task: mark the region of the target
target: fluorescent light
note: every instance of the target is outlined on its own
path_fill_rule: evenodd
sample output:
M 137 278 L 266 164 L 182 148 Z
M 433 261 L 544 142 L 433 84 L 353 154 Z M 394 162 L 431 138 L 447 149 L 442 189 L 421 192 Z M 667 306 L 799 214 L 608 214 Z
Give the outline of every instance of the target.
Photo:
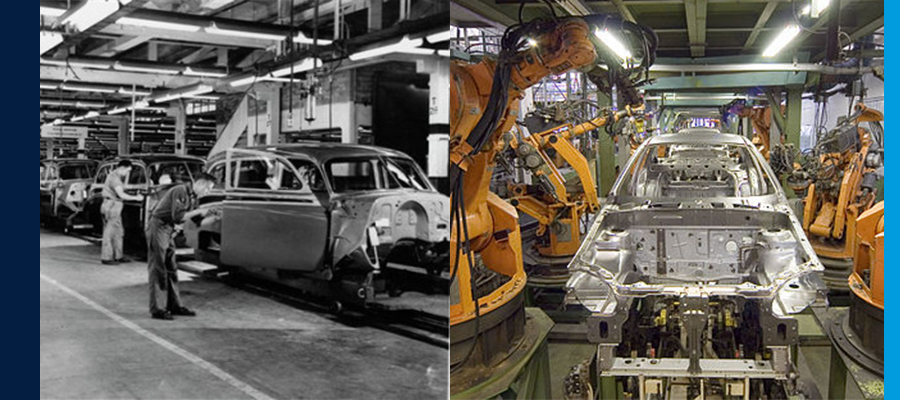
M 351 55 L 349 58 L 353 61 L 357 61 L 395 53 L 405 50 L 417 48 L 423 44 L 423 39 L 411 39 L 407 36 L 405 36 L 398 43 L 367 50 L 361 51 Z
M 204 70 L 196 70 L 190 67 L 185 70 L 184 74 L 187 75 L 205 77 L 221 78 L 227 76 L 227 74 L 223 72 Z
M 449 50 L 438 50 L 438 55 L 442 57 L 451 57 L 451 51 Z
M 40 36 L 40 49 L 41 55 L 43 55 L 59 45 L 64 41 L 63 35 L 57 32 L 47 32 L 41 31 Z
M 65 9 L 55 8 L 40 6 L 40 15 L 45 16 L 54 17 L 58 17 L 64 14 L 66 11 Z
M 418 55 L 434 55 L 437 51 L 434 49 L 420 48 L 409 48 L 411 49 L 407 49 L 399 50 L 398 53 Z
M 607 28 L 601 29 L 595 29 L 595 35 L 611 50 L 622 60 L 626 61 L 632 58 L 632 54 L 625 45 L 614 36 Z
M 119 0 L 88 0 L 76 10 L 68 15 L 61 23 L 67 24 L 73 27 L 78 31 L 83 32 L 112 15 L 119 10 Z
M 58 85 L 54 85 L 41 83 L 40 85 L 40 89 L 45 90 L 56 90 L 58 87 Z
M 274 34 L 228 29 L 222 29 L 217 26 L 215 22 L 211 26 L 205 29 L 207 33 L 226 36 L 244 37 L 245 38 L 265 40 L 280 41 L 285 39 L 286 35 Z
M 147 96 L 151 94 L 151 92 L 138 89 L 139 90 L 134 90 L 126 88 L 121 88 L 118 90 L 118 94 L 124 95 L 135 96 Z
M 127 17 L 118 19 L 117 24 L 143 27 L 187 32 L 198 32 L 203 28 L 199 26 L 177 23 L 152 20 Z
M 425 38 L 428 42 L 433 44 L 451 40 L 452 38 L 452 32 L 448 30 L 430 35 Z
M 160 67 L 156 66 L 150 67 L 123 64 L 120 62 L 115 64 L 114 68 L 117 70 L 131 72 L 147 73 L 156 74 L 169 74 L 174 75 L 183 72 L 179 69 L 170 68 L 164 67 Z
M 98 69 L 110 69 L 113 65 L 110 61 L 96 60 L 73 59 L 65 60 L 60 60 L 45 58 L 40 58 L 40 64 L 52 65 L 64 67 L 72 67 Z
M 275 77 L 282 77 L 294 74 L 310 71 L 316 68 L 321 67 L 323 63 L 321 59 L 315 58 L 308 58 L 294 64 L 293 65 L 293 70 L 290 66 L 288 67 L 277 70 L 271 74 Z
M 85 120 L 86 118 L 86 116 L 76 116 L 78 117 L 73 117 L 71 120 L 71 122 L 80 122 Z
M 108 112 L 109 115 L 116 115 L 124 113 L 128 111 L 128 109 L 123 107 L 124 108 L 117 108 L 113 109 Z
M 812 0 L 812 5 L 811 16 L 814 18 L 818 18 L 830 4 L 830 0 Z
M 239 87 L 246 86 L 252 84 L 258 80 L 258 77 L 254 76 L 251 76 L 244 78 L 234 81 L 230 83 L 230 86 L 235 87 Z
M 166 103 L 175 100 L 187 97 L 191 97 L 205 94 L 210 93 L 214 91 L 214 87 L 207 85 L 201 85 L 194 87 L 189 87 L 181 89 L 176 90 L 171 93 L 164 96 L 160 98 L 152 100 L 156 103 Z
M 800 32 L 800 27 L 796 25 L 790 25 L 784 29 L 766 49 L 763 54 L 763 57 L 772 57 L 776 55 L 796 37 Z
M 220 99 L 220 98 L 221 97 L 217 96 L 196 95 L 192 96 L 185 96 L 192 99 L 199 100 L 207 100 L 216 101 Z
M 102 93 L 106 93 L 111 94 L 117 92 L 117 89 L 113 89 L 93 86 L 81 86 L 69 84 L 63 84 L 61 89 L 68 91 L 83 92 Z
M 92 112 L 88 112 L 85 116 L 86 119 L 90 119 L 95 118 L 100 116 L 100 113 L 96 111 L 90 111 Z
M 294 43 L 299 44 L 308 44 L 312 45 L 315 41 L 311 38 L 307 37 L 304 33 L 300 32 L 294 38 Z M 331 45 L 333 41 L 320 38 L 318 40 L 318 45 L 322 46 L 326 46 Z

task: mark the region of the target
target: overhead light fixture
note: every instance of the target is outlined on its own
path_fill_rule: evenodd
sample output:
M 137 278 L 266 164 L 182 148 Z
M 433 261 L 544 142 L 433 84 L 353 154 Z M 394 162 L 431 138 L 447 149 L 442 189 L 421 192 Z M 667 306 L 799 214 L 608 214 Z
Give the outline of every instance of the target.
M 54 17 L 58 17 L 64 14 L 66 11 L 65 9 L 55 8 L 50 7 L 40 6 L 40 15 L 43 16 Z
M 115 115 L 122 114 L 128 111 L 128 108 L 120 107 L 122 108 L 117 108 L 113 109 L 108 112 L 109 115 Z
M 84 32 L 96 24 L 104 20 L 119 10 L 120 5 L 118 0 L 89 0 L 84 2 L 81 6 L 74 11 L 68 14 L 61 22 L 72 27 L 77 31 Z
M 451 57 L 451 51 L 449 50 L 438 50 L 438 55 L 442 57 Z
M 233 29 L 221 29 L 214 21 L 211 26 L 205 29 L 206 33 L 214 34 L 218 35 L 240 37 L 252 39 L 268 40 L 277 41 L 281 41 L 285 39 L 286 35 L 270 33 L 256 32 Z
M 57 32 L 52 32 L 40 31 L 40 54 L 43 55 L 56 47 L 61 44 L 64 40 L 63 35 Z
M 64 67 L 89 68 L 92 69 L 109 69 L 113 67 L 113 63 L 106 60 L 82 59 L 69 59 L 63 60 L 44 58 L 40 58 L 40 64 L 48 65 L 52 65 Z
M 352 54 L 349 58 L 353 61 L 358 61 L 390 54 L 401 52 L 405 50 L 414 49 L 421 46 L 424 42 L 423 39 L 410 39 L 409 36 L 405 36 L 397 43 L 362 51 Z
M 49 84 L 41 83 L 40 85 L 40 89 L 43 90 L 54 90 L 58 89 L 58 85 Z
M 819 18 L 821 15 L 830 4 L 830 0 L 812 0 L 811 5 L 811 18 Z
M 426 37 L 426 39 L 428 42 L 433 44 L 448 41 L 452 39 L 452 32 L 448 30 L 449 31 L 444 31 L 433 34 Z
M 194 85 L 172 91 L 159 98 L 152 100 L 156 103 L 165 103 L 187 97 L 191 97 L 210 93 L 214 91 L 214 87 L 209 85 Z
M 110 94 L 115 93 L 119 90 L 115 89 L 97 86 L 80 85 L 67 83 L 62 85 L 61 89 L 68 91 L 82 92 L 99 93 L 103 93 Z
M 85 120 L 86 118 L 87 117 L 83 115 L 81 116 L 73 117 L 71 120 L 71 122 L 80 122 Z
M 187 96 L 191 99 L 198 100 L 218 101 L 220 98 L 219 96 L 201 95 L 196 95 L 192 96 Z
M 115 69 L 120 71 L 144 73 L 157 74 L 167 74 L 174 75 L 182 72 L 181 68 L 158 66 L 146 66 L 129 63 L 117 62 L 114 67 Z
M 282 77 L 291 75 L 292 73 L 295 74 L 306 72 L 313 70 L 322 66 L 323 64 L 322 60 L 317 58 L 307 58 L 290 66 L 272 72 L 273 77 Z
M 88 112 L 85 116 L 86 119 L 90 119 L 95 118 L 100 116 L 100 113 L 96 111 L 90 111 L 92 112 Z
M 119 19 L 116 23 L 120 25 L 125 25 L 142 27 L 187 32 L 197 32 L 201 30 L 201 26 L 178 23 L 161 21 L 146 19 L 128 17 L 124 17 Z
M 185 75 L 205 77 L 220 78 L 227 76 L 227 73 L 219 71 L 203 69 L 196 69 L 188 66 L 184 72 Z
M 134 96 L 147 96 L 151 94 L 153 92 L 138 89 L 134 90 L 127 88 L 121 88 L 117 91 L 119 95 Z
M 419 55 L 433 55 L 436 53 L 436 49 L 419 48 L 413 48 L 409 49 L 406 49 L 398 51 L 398 53 L 406 54 Z
M 598 29 L 595 30 L 595 35 L 611 50 L 623 61 L 627 61 L 633 57 L 632 54 L 624 44 L 610 32 L 608 28 Z
M 230 86 L 235 87 L 235 88 L 250 85 L 254 83 L 258 80 L 258 76 L 250 76 L 243 78 L 230 82 Z
M 532 38 L 528 38 L 526 42 L 527 42 L 529 48 L 533 48 L 538 46 L 538 41 Z
M 801 31 L 800 27 L 796 25 L 790 25 L 783 30 L 766 49 L 763 53 L 763 57 L 773 57 L 777 54 L 793 40 Z
M 299 44 L 307 44 L 311 45 L 315 44 L 315 40 L 307 36 L 302 32 L 299 32 L 294 38 L 294 43 Z M 318 38 L 318 45 L 322 46 L 326 46 L 330 45 L 334 42 L 326 39 Z

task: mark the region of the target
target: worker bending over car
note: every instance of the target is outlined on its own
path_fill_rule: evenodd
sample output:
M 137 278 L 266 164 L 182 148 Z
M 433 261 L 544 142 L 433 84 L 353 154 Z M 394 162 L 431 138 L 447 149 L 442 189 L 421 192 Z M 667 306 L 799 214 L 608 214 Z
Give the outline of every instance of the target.
M 146 227 L 146 236 L 148 243 L 148 260 L 150 295 L 150 312 L 153 319 L 169 321 L 175 316 L 194 317 L 196 313 L 182 305 L 178 288 L 177 268 L 174 238 L 177 227 L 186 221 L 201 220 L 206 216 L 208 210 L 197 210 L 197 199 L 203 196 L 213 188 L 216 179 L 207 174 L 195 175 L 193 184 L 182 184 L 174 186 L 162 195 L 156 206 L 150 213 L 150 217 Z M 160 308 L 159 297 L 160 291 L 166 292 L 165 308 Z

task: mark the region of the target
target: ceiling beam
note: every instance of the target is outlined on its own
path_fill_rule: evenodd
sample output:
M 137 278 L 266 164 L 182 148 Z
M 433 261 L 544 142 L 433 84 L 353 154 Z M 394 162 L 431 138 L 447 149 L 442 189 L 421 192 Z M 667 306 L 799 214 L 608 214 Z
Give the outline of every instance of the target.
M 809 32 L 811 31 L 815 32 L 821 29 L 827 25 L 831 16 L 831 12 L 833 11 L 834 4 L 832 4 L 823 16 L 819 18 L 813 26 L 807 30 L 805 29 L 793 40 L 791 44 L 787 45 L 781 52 L 785 54 L 793 48 L 804 42 L 813 34 Z M 842 9 L 854 0 L 838 0 L 838 2 L 841 10 Z
M 778 6 L 778 2 L 774 1 L 770 1 L 765 7 L 757 21 L 744 46 L 744 50 L 748 50 L 754 45 L 760 34 Z
M 850 41 L 851 43 L 856 41 L 865 36 L 869 35 L 873 33 L 879 29 L 885 26 L 885 19 L 884 14 L 871 22 L 861 27 L 849 35 Z M 824 59 L 825 55 L 824 51 L 817 54 L 813 59 L 818 61 Z
M 145 36 L 122 36 L 87 52 L 87 55 L 92 56 L 112 57 L 120 53 L 134 48 L 149 41 L 152 38 Z
M 708 0 L 685 0 L 686 21 L 688 28 L 688 33 L 691 49 L 692 57 L 703 57 L 705 52 L 707 33 L 706 28 L 707 24 L 708 6 Z
M 109 34 L 124 36 L 132 36 L 149 37 L 153 39 L 160 39 L 194 43 L 217 46 L 240 47 L 264 49 L 274 46 L 277 42 L 269 40 L 255 39 L 220 35 L 203 32 L 187 32 L 154 28 L 142 27 L 119 24 L 111 24 L 103 29 L 101 32 Z
M 72 67 L 68 68 L 62 66 L 48 65 L 40 65 L 40 80 L 94 83 L 129 86 L 134 85 L 147 88 L 176 88 L 196 84 L 204 80 L 199 77 L 176 75 L 140 73 Z
M 624 4 L 623 0 L 611 0 L 616 7 L 619 12 L 624 19 L 634 23 L 636 23 L 635 19 L 629 8 Z
M 592 9 L 580 0 L 554 0 L 556 4 L 557 4 L 565 10 L 572 16 L 582 16 L 589 15 L 594 13 Z
M 216 50 L 216 47 L 210 46 L 203 46 L 179 60 L 178 63 L 188 65 L 193 64 L 211 57 L 211 53 Z
M 498 9 L 480 0 L 454 0 L 453 3 L 468 11 L 472 12 L 504 26 L 510 26 L 519 23 L 516 19 L 507 15 Z

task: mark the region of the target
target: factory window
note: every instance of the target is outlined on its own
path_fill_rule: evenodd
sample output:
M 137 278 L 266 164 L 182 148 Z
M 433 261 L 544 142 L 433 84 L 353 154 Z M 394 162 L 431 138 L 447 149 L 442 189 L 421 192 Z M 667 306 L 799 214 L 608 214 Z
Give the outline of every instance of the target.
M 378 171 L 377 173 L 379 160 L 375 159 L 364 159 L 362 160 L 357 160 L 337 161 L 329 163 L 327 168 L 333 188 L 336 193 L 341 193 L 367 191 L 372 191 L 380 189 Z

